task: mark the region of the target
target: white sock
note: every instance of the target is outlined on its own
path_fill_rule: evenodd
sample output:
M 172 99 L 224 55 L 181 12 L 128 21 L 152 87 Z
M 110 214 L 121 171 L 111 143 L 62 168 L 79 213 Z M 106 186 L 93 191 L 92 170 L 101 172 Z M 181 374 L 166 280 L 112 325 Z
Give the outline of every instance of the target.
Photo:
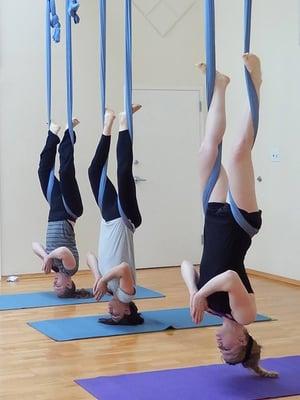
M 52 122 L 50 124 L 50 130 L 52 133 L 57 135 L 59 132 L 61 128 L 60 126 Z

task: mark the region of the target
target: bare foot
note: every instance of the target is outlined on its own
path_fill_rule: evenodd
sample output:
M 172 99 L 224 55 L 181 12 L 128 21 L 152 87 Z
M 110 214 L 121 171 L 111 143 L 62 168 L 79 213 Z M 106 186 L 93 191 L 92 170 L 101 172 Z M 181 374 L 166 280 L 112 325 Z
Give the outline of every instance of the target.
M 142 105 L 138 104 L 133 104 L 132 107 L 132 113 L 134 113 L 142 108 Z
M 119 129 L 120 131 L 127 130 L 128 128 L 126 114 L 123 110 L 123 112 L 119 113 Z M 132 107 L 132 113 L 134 113 L 141 109 L 143 107 L 139 104 L 133 104 Z
M 262 81 L 260 61 L 260 59 L 254 54 L 250 53 L 246 53 L 242 56 L 246 68 L 249 72 L 251 76 L 252 80 L 257 91 L 257 93 Z
M 106 109 L 104 118 L 103 135 L 109 136 L 111 135 L 113 123 L 116 117 L 114 111 L 110 109 Z
M 60 131 L 61 127 L 55 123 L 51 122 L 50 125 L 50 126 L 49 130 L 54 134 L 58 135 L 59 131 Z
M 223 74 L 218 71 L 216 71 L 215 85 L 219 85 L 220 84 L 225 85 L 225 87 L 229 84 L 230 80 L 231 79 L 227 76 Z M 205 76 L 206 73 L 206 68 L 207 68 L 205 63 L 199 63 L 201 64 L 196 64 L 196 68 L 197 66 Z
M 78 124 L 79 126 L 80 122 L 77 118 L 73 118 L 72 120 L 73 130 Z
M 72 124 L 73 130 L 78 124 L 79 126 L 80 121 L 76 118 L 73 118 L 72 120 Z M 68 125 L 66 125 L 66 131 L 68 129 Z

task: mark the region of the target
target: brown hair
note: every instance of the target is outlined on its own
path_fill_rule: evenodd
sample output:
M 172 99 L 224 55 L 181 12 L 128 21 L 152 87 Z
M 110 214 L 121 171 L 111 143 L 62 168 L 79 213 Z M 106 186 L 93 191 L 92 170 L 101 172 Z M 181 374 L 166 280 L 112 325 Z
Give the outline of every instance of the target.
M 66 287 L 64 291 L 61 295 L 58 295 L 59 298 L 89 298 L 93 297 L 93 294 L 89 291 L 85 289 L 76 289 L 76 286 L 74 282 L 72 280 L 72 285 L 70 289 L 70 287 Z
M 142 324 L 144 323 L 144 319 L 140 313 L 138 312 L 138 308 L 134 302 L 131 302 L 127 305 L 129 305 L 130 314 L 124 314 L 124 316 L 119 321 L 115 321 L 111 318 L 100 318 L 99 317 L 98 322 L 109 325 L 129 325 L 133 326 Z
M 248 368 L 261 377 L 276 378 L 279 376 L 278 372 L 272 371 L 268 371 L 263 368 L 259 366 L 259 364 L 261 353 L 261 346 L 251 337 L 245 328 L 245 333 L 247 340 L 247 345 L 241 347 L 239 353 L 231 359 L 225 360 L 226 364 L 234 365 L 240 363 L 246 368 Z

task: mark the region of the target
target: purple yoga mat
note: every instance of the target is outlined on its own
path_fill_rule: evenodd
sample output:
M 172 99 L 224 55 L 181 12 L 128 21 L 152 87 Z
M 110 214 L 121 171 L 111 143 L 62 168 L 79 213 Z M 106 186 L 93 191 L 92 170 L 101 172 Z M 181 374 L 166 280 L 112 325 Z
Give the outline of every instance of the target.
M 127 400 L 215 400 L 253 400 L 273 398 L 300 394 L 300 356 L 291 356 L 287 357 L 266 359 L 261 362 L 262 366 L 270 370 L 275 370 L 280 373 L 280 377 L 276 379 L 256 377 L 240 365 L 235 366 L 223 365 L 212 365 L 187 368 L 120 375 L 77 380 L 76 382 L 97 399 L 102 400 L 114 400 L 118 399 Z

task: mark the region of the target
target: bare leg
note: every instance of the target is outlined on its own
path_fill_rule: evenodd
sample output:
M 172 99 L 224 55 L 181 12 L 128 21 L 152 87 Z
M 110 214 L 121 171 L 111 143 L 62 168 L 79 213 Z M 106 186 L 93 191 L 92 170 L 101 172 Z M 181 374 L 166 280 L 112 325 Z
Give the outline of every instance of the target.
M 218 72 L 217 71 L 213 97 L 207 116 L 205 131 L 205 137 L 201 145 L 199 152 L 200 182 L 200 188 L 202 193 L 212 170 L 217 157 L 218 147 L 222 140 L 226 126 L 225 101 L 225 94 L 227 86 L 230 81 L 228 77 Z M 222 167 L 219 178 L 211 196 L 211 200 L 221 202 L 225 202 L 228 189 L 228 183 L 225 169 Z M 200 64 L 199 67 L 204 74 L 206 72 L 206 68 L 205 64 Z
M 258 210 L 258 208 L 255 191 L 255 182 L 253 166 L 251 154 L 254 138 L 254 131 L 250 106 L 248 105 L 241 123 L 239 138 L 233 150 L 229 166 L 229 186 L 234 199 L 239 208 L 246 210 L 248 212 L 253 212 Z M 243 57 L 245 65 L 251 75 L 258 96 L 258 98 L 261 84 L 261 77 L 260 62 L 257 56 L 250 54 L 245 54 Z
M 189 291 L 190 295 L 198 291 L 197 284 L 197 283 L 199 279 L 199 274 L 195 269 L 193 265 L 188 261 L 184 260 L 181 265 L 181 274 L 184 281 Z
M 112 129 L 114 121 L 116 117 L 114 111 L 110 109 L 106 109 L 105 113 L 103 131 L 103 135 L 108 136 L 110 136 L 112 132 Z
M 41 244 L 37 242 L 33 242 L 32 245 L 33 252 L 41 259 L 44 260 L 44 259 L 47 255 L 47 253 L 45 249 Z
M 227 174 L 223 166 L 222 164 L 219 176 L 215 186 L 211 194 L 209 201 L 212 202 L 216 202 L 225 203 L 226 201 L 228 189 L 228 179 Z
M 99 278 L 101 278 L 101 275 L 98 266 L 98 261 L 96 257 L 93 253 L 89 252 L 87 255 L 87 264 L 93 275 L 96 282 Z

